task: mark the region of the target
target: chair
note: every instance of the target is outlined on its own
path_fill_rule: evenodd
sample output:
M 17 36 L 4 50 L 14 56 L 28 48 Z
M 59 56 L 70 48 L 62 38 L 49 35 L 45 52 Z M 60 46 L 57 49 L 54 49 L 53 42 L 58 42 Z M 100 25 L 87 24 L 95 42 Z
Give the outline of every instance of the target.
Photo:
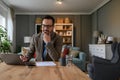
M 80 51 L 80 48 L 78 47 L 71 47 L 71 50 L 75 50 Z
M 73 63 L 79 68 L 84 71 L 85 71 L 85 67 L 86 55 L 84 52 L 79 52 L 79 57 L 77 58 L 73 58 Z
M 70 50 L 69 54 L 72 54 L 73 56 L 73 61 L 72 59 L 73 64 L 74 64 L 83 71 L 85 71 L 85 67 L 86 55 L 84 52 L 81 52 L 79 47 L 71 47 Z
M 92 63 L 87 65 L 87 68 L 89 76 L 94 80 L 118 80 L 119 77 L 120 79 L 120 43 L 115 42 L 111 45 L 112 53 L 113 51 L 113 56 L 111 60 L 108 60 L 104 59 L 94 56 L 93 55 L 92 62 Z
M 73 57 L 73 61 L 72 59 L 73 64 L 74 64 L 79 68 L 84 71 L 85 71 L 85 66 L 86 54 L 84 52 L 80 52 L 80 48 L 79 47 L 75 47 L 74 45 L 74 47 L 67 45 L 63 45 L 62 49 L 63 47 L 62 51 L 65 47 L 68 49 L 69 49 L 69 51 L 67 55 L 72 55 Z M 66 52 L 65 51 L 65 53 L 66 53 Z M 59 59 L 59 61 L 60 61 L 60 60 Z

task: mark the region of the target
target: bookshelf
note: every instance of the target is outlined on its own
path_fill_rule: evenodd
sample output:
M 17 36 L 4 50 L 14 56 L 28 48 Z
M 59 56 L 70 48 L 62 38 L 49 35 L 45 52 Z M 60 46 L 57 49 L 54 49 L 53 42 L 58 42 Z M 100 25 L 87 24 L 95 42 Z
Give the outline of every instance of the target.
M 55 26 L 54 31 L 58 34 L 63 37 L 63 44 L 72 45 L 73 47 L 73 24 L 71 23 L 55 23 Z

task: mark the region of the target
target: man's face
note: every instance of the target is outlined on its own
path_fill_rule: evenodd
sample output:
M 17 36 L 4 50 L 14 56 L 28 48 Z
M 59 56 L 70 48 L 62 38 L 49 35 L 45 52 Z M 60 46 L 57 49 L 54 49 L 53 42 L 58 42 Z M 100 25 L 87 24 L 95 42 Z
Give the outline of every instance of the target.
M 42 22 L 42 32 L 48 34 L 48 35 L 52 32 L 53 32 L 54 27 L 53 23 L 51 19 L 44 19 Z

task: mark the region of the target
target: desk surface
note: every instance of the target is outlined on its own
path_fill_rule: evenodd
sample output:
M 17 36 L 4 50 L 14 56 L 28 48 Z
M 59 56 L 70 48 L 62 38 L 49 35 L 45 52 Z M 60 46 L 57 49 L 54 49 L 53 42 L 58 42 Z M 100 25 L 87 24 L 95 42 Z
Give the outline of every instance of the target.
M 73 65 L 69 67 L 67 66 L 60 66 L 58 62 L 57 65 L 58 66 L 45 66 L 47 67 L 43 66 L 45 67 L 40 66 L 42 67 L 32 66 L 31 67 L 25 66 L 9 65 L 8 65 L 4 63 L 0 63 L 0 80 L 90 80 L 90 78 L 83 72 L 75 66 Z

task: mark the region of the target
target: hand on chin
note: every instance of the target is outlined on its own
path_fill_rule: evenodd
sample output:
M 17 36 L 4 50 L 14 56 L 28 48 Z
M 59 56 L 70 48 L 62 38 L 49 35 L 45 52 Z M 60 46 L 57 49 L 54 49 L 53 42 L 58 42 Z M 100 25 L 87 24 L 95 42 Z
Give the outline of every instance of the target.
M 50 35 L 50 32 L 48 31 L 44 31 L 45 36 L 46 35 Z
M 46 43 L 50 42 L 51 40 L 50 33 L 51 32 L 47 31 L 42 32 L 44 33 L 43 37 L 43 41 Z

